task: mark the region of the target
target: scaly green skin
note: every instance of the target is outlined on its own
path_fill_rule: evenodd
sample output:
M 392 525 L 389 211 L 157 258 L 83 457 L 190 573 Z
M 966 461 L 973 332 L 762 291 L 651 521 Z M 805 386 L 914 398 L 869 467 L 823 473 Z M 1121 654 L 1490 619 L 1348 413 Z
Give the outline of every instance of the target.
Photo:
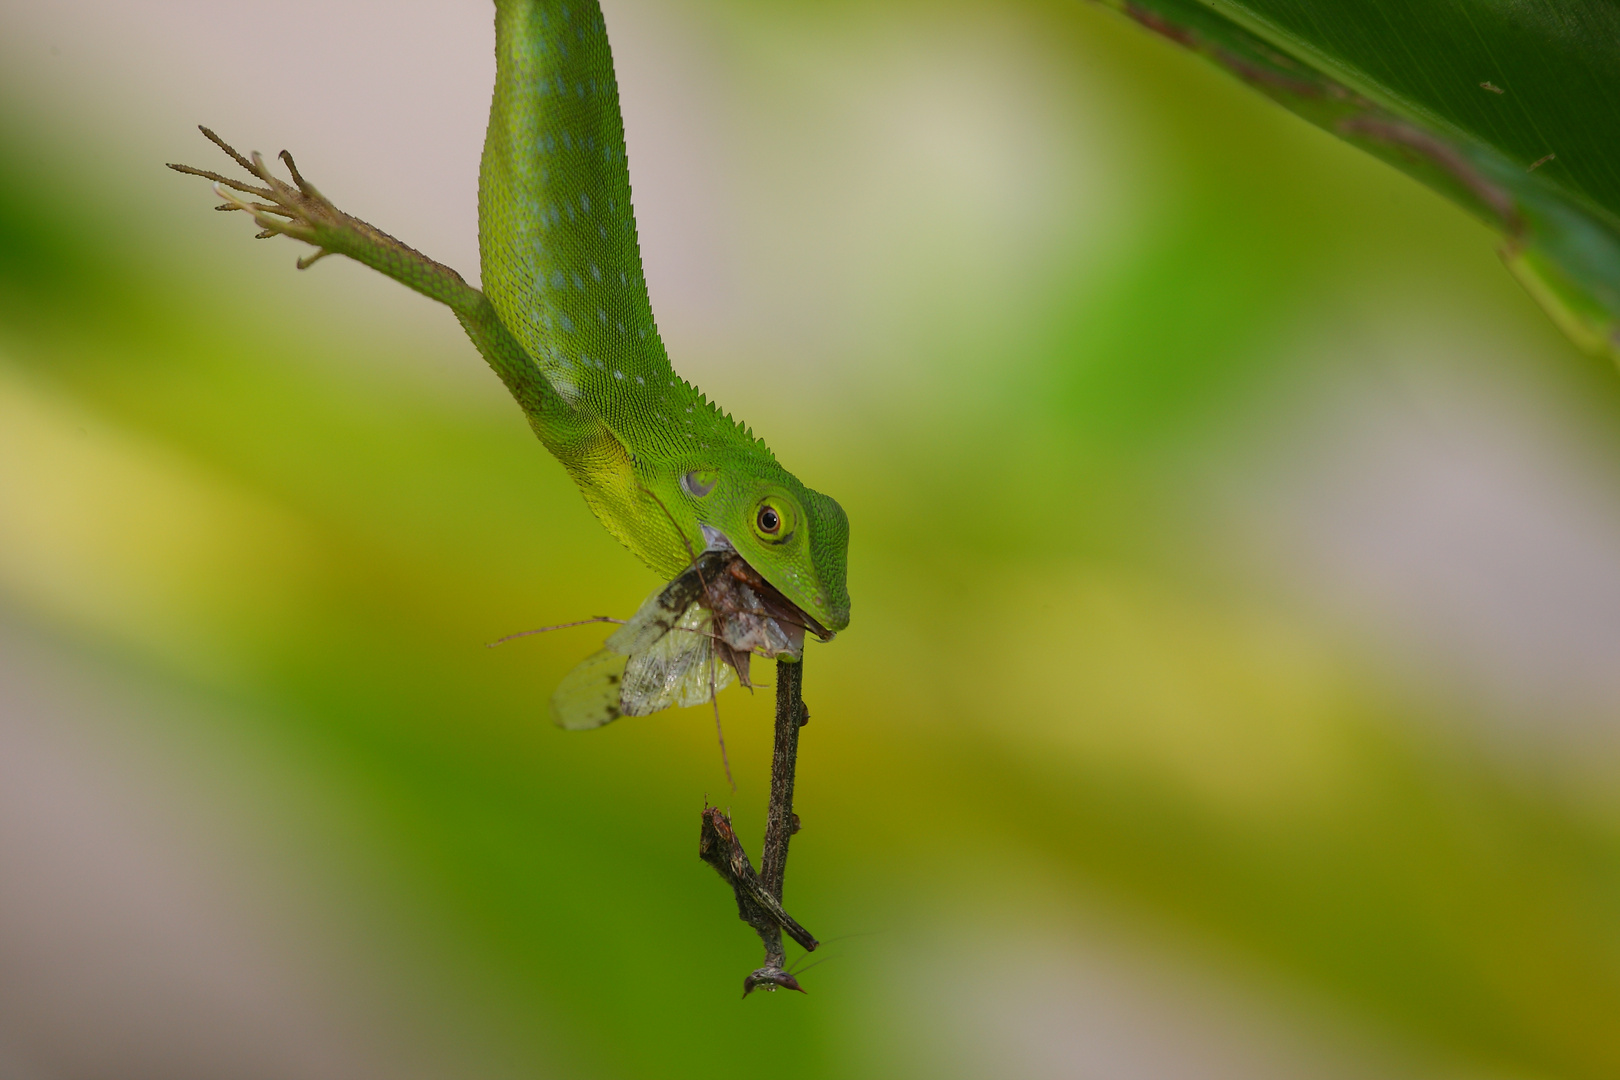
M 484 293 L 466 284 L 459 274 L 333 206 L 293 169 L 296 187 L 276 178 L 256 155 L 249 161 L 203 130 L 264 185 L 259 187 L 184 165 L 171 168 L 216 180 L 216 191 L 264 228 L 355 259 L 452 308 L 475 345 L 522 407 L 534 431 L 580 486 L 587 503 L 609 530 L 664 578 L 673 578 L 721 535 L 769 582 L 829 631 L 842 630 L 850 620 L 845 575 L 848 522 L 837 502 L 806 487 L 778 463 L 767 447 L 673 372 L 654 324 L 639 255 L 616 86 L 603 18 L 594 0 L 497 0 L 497 76 L 480 176 L 479 219 Z
M 720 531 L 770 583 L 832 631 L 849 622 L 844 563 L 848 523 L 838 503 L 805 487 L 779 464 L 764 445 L 675 374 L 657 333 L 643 277 L 629 187 L 622 122 L 605 25 L 597 3 L 496 0 L 497 75 L 480 175 L 479 212 L 483 283 L 497 315 L 564 399 L 603 426 L 627 453 L 606 476 L 597 469 L 585 491 L 593 509 L 611 532 L 663 576 L 672 577 L 689 563 L 688 547 L 703 549 L 702 524 Z M 774 536 L 757 528 L 758 512 L 769 503 L 784 521 Z M 695 472 L 702 482 L 682 485 L 681 478 Z

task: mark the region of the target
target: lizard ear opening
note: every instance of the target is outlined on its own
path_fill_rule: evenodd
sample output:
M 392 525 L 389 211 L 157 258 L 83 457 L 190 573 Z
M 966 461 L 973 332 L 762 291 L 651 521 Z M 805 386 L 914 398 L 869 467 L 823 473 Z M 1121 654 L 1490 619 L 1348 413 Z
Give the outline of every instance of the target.
M 680 482 L 682 488 L 690 495 L 697 498 L 701 498 L 708 495 L 714 488 L 718 480 L 718 474 L 712 470 L 699 469 L 689 471 L 682 476 Z

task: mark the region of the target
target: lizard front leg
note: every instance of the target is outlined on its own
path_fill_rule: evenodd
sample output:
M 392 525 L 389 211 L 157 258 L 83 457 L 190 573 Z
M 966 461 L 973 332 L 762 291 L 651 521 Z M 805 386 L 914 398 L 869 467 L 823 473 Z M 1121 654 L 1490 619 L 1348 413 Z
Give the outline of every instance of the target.
M 476 348 L 518 402 L 539 439 L 566 468 L 597 513 L 639 489 L 629 453 L 600 421 L 579 409 L 559 394 L 519 341 L 508 330 L 483 292 L 467 284 L 457 271 L 434 260 L 366 222 L 339 210 L 302 176 L 287 150 L 279 155 L 291 175 L 292 185 L 275 176 L 258 153 L 244 156 L 204 126 L 201 132 L 260 183 L 254 185 L 213 171 L 171 163 L 169 168 L 213 181 L 215 190 L 225 201 L 216 209 L 245 212 L 262 228 L 257 237 L 287 236 L 314 246 L 317 251 L 298 260 L 297 267 L 304 270 L 328 254 L 343 254 L 451 308 Z
M 298 260 L 298 269 L 305 269 L 328 254 L 344 254 L 461 313 L 477 308 L 480 291 L 467 284 L 457 271 L 426 256 L 366 222 L 339 210 L 300 174 L 289 151 L 283 150 L 279 156 L 294 180 L 290 185 L 272 173 L 257 151 L 246 157 L 206 127 L 200 127 L 201 132 L 261 184 L 248 183 L 208 170 L 177 164 L 167 166 L 176 171 L 213 180 L 216 193 L 226 201 L 217 210 L 246 212 L 262 230 L 257 237 L 287 236 L 314 246 L 318 250 Z
M 303 177 L 287 150 L 278 155 L 293 178 L 291 185 L 275 175 L 257 152 L 245 157 L 205 126 L 200 131 L 260 183 L 248 183 L 210 170 L 170 163 L 169 169 L 214 181 L 214 190 L 224 201 L 217 210 L 246 212 L 260 227 L 259 238 L 286 236 L 314 246 L 315 252 L 297 260 L 300 271 L 329 254 L 343 254 L 451 308 L 478 350 L 523 409 L 541 440 L 567 465 L 601 441 L 600 425 L 579 413 L 559 395 L 519 342 L 505 329 L 484 293 L 466 283 L 459 273 L 362 220 L 340 210 Z

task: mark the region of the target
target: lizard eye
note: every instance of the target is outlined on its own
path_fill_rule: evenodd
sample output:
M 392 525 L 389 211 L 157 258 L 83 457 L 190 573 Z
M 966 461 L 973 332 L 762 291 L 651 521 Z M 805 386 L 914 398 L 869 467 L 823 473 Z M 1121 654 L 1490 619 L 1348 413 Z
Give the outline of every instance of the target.
M 698 469 L 689 471 L 682 476 L 680 482 L 682 487 L 689 495 L 699 498 L 706 496 L 712 491 L 718 480 L 718 474 L 709 470 Z
M 792 535 L 794 522 L 793 509 L 778 499 L 774 498 L 759 502 L 755 513 L 754 528 L 759 538 L 771 544 L 785 543 Z

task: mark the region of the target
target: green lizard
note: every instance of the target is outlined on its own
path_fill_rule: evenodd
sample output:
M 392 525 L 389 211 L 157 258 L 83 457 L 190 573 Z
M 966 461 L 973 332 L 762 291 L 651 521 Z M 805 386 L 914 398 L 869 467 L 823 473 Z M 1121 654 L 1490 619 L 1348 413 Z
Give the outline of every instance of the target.
M 714 594 L 695 553 L 727 551 L 750 604 L 773 589 L 790 604 L 770 611 L 827 639 L 850 622 L 846 582 L 847 518 L 836 501 L 801 484 L 754 435 L 674 373 L 656 329 L 640 260 L 617 89 L 603 17 L 595 0 L 496 0 L 497 73 L 480 173 L 479 234 L 483 291 L 471 287 L 454 271 L 335 207 L 300 175 L 289 153 L 281 152 L 294 183 L 274 177 L 257 153 L 246 159 L 205 128 L 204 133 L 261 183 L 250 184 L 184 165 L 171 168 L 212 179 L 227 208 L 246 210 L 267 236 L 286 235 L 318 249 L 298 263 L 301 270 L 327 254 L 344 254 L 450 307 L 479 351 L 521 406 L 533 430 L 578 484 L 588 505 L 609 531 L 662 577 L 676 578 L 660 597 Z M 747 681 L 747 648 L 795 659 L 797 644 L 769 634 L 742 633 L 742 655 L 719 650 Z M 653 597 L 629 630 L 646 652 L 649 622 L 666 632 L 683 618 L 680 611 L 659 615 Z M 648 696 L 638 713 L 692 697 Z M 621 714 L 613 703 L 593 719 L 566 726 L 593 726 Z M 689 618 L 679 628 L 719 639 Z

